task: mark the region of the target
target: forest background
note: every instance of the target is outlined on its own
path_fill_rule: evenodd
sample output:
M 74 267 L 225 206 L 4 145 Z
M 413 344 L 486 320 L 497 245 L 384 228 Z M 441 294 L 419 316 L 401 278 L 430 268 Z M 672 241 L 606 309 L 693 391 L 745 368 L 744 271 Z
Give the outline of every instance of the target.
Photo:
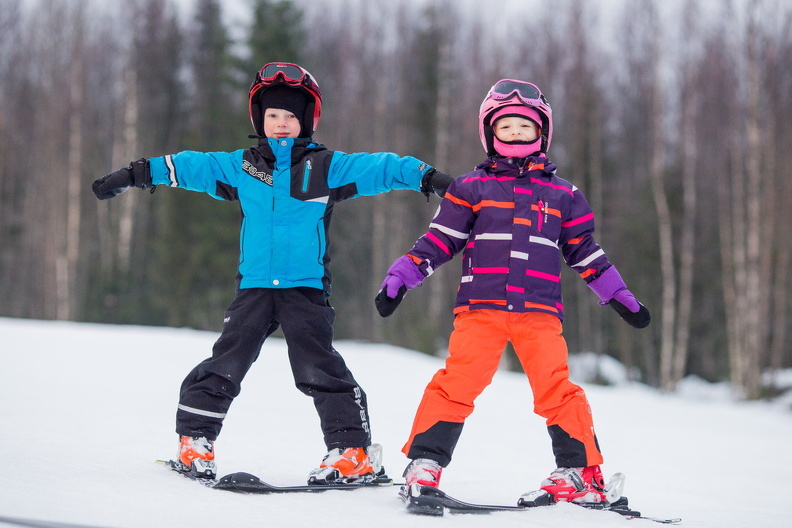
M 10 317 L 220 329 L 224 310 L 233 298 L 240 214 L 237 203 L 220 202 L 201 194 L 163 188 L 152 194 L 134 189 L 113 200 L 99 202 L 90 191 L 91 181 L 136 159 L 187 150 L 228 151 L 251 146 L 246 90 L 259 67 L 269 61 L 296 61 L 314 73 L 324 93 L 324 114 L 314 139 L 342 152 L 391 151 L 420 158 L 456 177 L 484 158 L 475 121 L 481 99 L 495 80 L 505 77 L 534 81 L 553 105 L 555 128 L 550 154 L 561 175 L 583 190 L 597 215 L 597 238 L 630 287 L 653 313 L 653 325 L 639 332 L 627 326 L 570 271 L 564 270 L 567 339 L 572 353 L 590 351 L 615 357 L 629 367 L 635 378 L 670 391 L 686 375 L 730 383 L 739 397 L 764 398 L 775 389 L 765 373 L 792 367 L 790 320 L 790 228 L 792 220 L 792 5 L 780 0 L 693 0 L 531 1 L 497 3 L 441 0 L 251 0 L 231 14 L 222 0 L 134 0 L 112 3 L 83 0 L 0 0 L 0 316 Z M 459 263 L 450 262 L 410 295 L 391 319 L 380 319 L 372 303 L 388 265 L 423 234 L 439 202 L 411 192 L 395 192 L 338 204 L 331 229 L 337 338 L 391 343 L 442 356 L 450 330 Z

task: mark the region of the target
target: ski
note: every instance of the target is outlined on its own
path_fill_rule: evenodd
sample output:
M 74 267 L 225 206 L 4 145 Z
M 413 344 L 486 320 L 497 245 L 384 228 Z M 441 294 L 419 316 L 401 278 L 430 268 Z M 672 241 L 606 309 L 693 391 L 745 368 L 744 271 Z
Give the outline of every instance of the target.
M 502 505 L 495 505 L 468 503 L 452 497 L 441 490 L 433 487 L 416 484 L 408 487 L 404 486 L 400 487 L 399 495 L 405 503 L 408 512 L 417 514 L 442 516 L 446 509 L 451 513 L 489 513 L 501 511 L 525 511 L 526 507 Z
M 276 486 L 263 481 L 257 476 L 244 472 L 235 472 L 218 479 L 197 478 L 180 470 L 178 465 L 173 460 L 158 460 L 157 462 L 164 465 L 169 469 L 176 472 L 209 488 L 240 493 L 259 494 L 286 493 L 300 493 L 321 492 L 333 490 L 352 490 L 371 487 L 378 487 L 400 485 L 395 483 L 385 474 L 384 469 L 373 479 L 361 482 L 295 485 L 289 486 Z
M 358 483 L 338 483 L 277 486 L 264 482 L 254 475 L 242 472 L 238 472 L 223 476 L 213 488 L 242 493 L 266 494 L 271 493 L 310 492 L 321 492 L 331 490 L 351 490 L 367 487 L 392 486 L 394 481 L 386 476 L 381 476 L 369 481 Z
M 98 528 L 100 527 L 89 525 L 46 521 L 34 519 L 7 517 L 0 514 L 0 525 L 4 526 L 9 525 L 31 528 Z
M 540 506 L 516 505 L 495 505 L 464 502 L 449 495 L 439 489 L 427 486 L 414 485 L 410 487 L 402 486 L 399 495 L 405 503 L 407 511 L 414 514 L 425 515 L 442 516 L 446 510 L 452 514 L 483 514 L 506 511 L 526 511 L 534 509 Z M 632 519 L 643 519 L 665 524 L 675 524 L 681 522 L 680 518 L 671 518 L 667 519 L 644 516 L 638 511 L 634 510 L 629 507 L 627 498 L 622 496 L 613 503 L 572 503 L 585 508 L 603 511 L 611 511 Z

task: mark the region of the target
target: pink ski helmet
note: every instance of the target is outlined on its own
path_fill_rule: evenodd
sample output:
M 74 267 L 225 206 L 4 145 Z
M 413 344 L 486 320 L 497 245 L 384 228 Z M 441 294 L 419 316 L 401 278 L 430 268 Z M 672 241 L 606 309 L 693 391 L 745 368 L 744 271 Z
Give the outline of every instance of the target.
M 492 124 L 494 116 L 501 117 L 511 114 L 515 114 L 535 120 L 536 116 L 541 120 L 537 123 L 541 129 L 541 144 L 538 150 L 544 153 L 548 151 L 552 137 L 552 111 L 549 103 L 536 85 L 522 81 L 510 79 L 503 79 L 494 84 L 481 104 L 479 115 L 479 131 L 482 144 L 488 156 L 492 156 L 501 153 L 495 148 Z M 509 156 L 514 155 L 515 149 L 509 149 L 505 155 Z M 516 107 L 514 108 L 498 112 L 505 107 Z M 527 107 L 524 111 L 519 107 Z M 502 148 L 507 146 L 501 142 Z

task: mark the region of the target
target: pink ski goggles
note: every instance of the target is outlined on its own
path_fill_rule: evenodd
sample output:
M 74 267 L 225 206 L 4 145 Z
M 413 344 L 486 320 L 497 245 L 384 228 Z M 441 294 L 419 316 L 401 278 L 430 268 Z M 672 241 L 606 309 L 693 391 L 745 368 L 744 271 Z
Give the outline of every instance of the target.
M 549 103 L 536 85 L 527 82 L 509 79 L 504 79 L 495 84 L 490 90 L 486 97 L 496 100 L 506 100 L 516 95 L 524 104 L 532 106 L 545 106 L 550 107 Z

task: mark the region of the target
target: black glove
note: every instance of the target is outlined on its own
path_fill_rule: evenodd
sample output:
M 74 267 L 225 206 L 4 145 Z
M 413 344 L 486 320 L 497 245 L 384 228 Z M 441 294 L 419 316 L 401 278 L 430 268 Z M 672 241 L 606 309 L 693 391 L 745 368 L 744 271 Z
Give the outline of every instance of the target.
M 375 304 L 379 314 L 383 317 L 388 317 L 395 311 L 404 297 L 408 290 L 406 286 L 402 285 L 399 289 L 395 298 L 392 298 L 387 295 L 387 289 L 385 288 L 379 291 L 375 299 Z
M 426 173 L 421 181 L 420 190 L 428 199 L 432 192 L 442 198 L 444 195 L 448 187 L 454 179 L 454 178 L 433 168 Z
M 638 301 L 639 307 L 638 312 L 633 312 L 615 298 L 610 300 L 608 304 L 619 314 L 624 321 L 635 328 L 641 329 L 646 327 L 650 324 L 651 316 L 647 308 Z
M 106 175 L 93 182 L 92 189 L 98 199 L 103 200 L 112 198 L 126 191 L 129 187 L 133 186 L 143 189 L 151 187 L 151 179 L 148 160 L 142 158 L 133 162 L 127 167 Z

